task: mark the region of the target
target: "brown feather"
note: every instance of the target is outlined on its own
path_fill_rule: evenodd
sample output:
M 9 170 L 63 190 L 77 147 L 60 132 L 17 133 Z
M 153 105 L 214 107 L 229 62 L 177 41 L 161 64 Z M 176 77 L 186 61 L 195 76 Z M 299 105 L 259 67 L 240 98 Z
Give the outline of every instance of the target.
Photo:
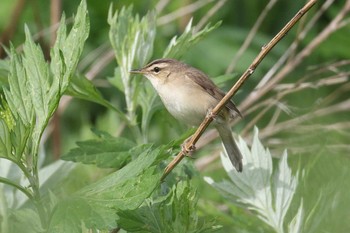
M 219 101 L 225 96 L 225 93 L 219 89 L 209 77 L 204 73 L 199 70 L 192 67 L 188 66 L 191 70 L 187 72 L 185 72 L 186 77 L 187 76 L 211 95 L 216 99 Z M 237 113 L 241 118 L 243 116 L 235 105 L 233 101 L 230 101 L 226 103 L 225 107 L 230 111 L 233 118 Z

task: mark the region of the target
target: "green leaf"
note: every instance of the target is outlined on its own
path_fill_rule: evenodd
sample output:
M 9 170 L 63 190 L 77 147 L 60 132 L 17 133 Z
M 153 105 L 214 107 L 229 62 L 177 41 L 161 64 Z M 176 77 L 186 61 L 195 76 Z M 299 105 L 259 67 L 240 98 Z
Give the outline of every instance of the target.
M 53 232 L 60 232 L 54 229 L 80 229 L 82 221 L 88 227 L 94 227 L 98 229 L 109 229 L 115 226 L 116 215 L 119 211 L 137 208 L 153 191 L 159 184 L 161 174 L 157 169 L 159 162 L 164 159 L 165 154 L 164 152 L 165 148 L 161 147 L 154 150 L 149 149 L 144 151 L 134 160 L 118 171 L 82 189 L 66 200 L 63 204 L 59 203 L 51 219 L 50 225 L 49 229 Z
M 85 41 L 87 37 L 89 24 L 87 20 L 86 3 L 82 1 L 77 13 L 73 27 L 68 36 L 66 38 L 66 29 L 63 16 L 55 45 L 51 52 L 52 58 L 51 67 L 54 77 L 50 72 L 48 63 L 45 61 L 43 53 L 40 47 L 34 43 L 27 27 L 25 27 L 26 40 L 23 49 L 23 55 L 17 55 L 12 46 L 10 56 L 10 72 L 8 80 L 9 84 L 9 89 L 4 90 L 6 100 L 18 126 L 14 129 L 11 135 L 16 153 L 17 157 L 20 157 L 26 146 L 29 155 L 36 156 L 41 136 L 47 124 L 57 107 L 60 98 L 69 83 L 69 78 L 74 71 L 83 47 Z M 36 162 L 34 157 L 34 167 Z
M 147 199 L 142 206 L 135 210 L 127 210 L 118 212 L 118 217 L 117 224 L 123 229 L 129 232 L 176 232 L 180 233 L 197 232 L 208 232 L 212 231 L 213 226 L 201 223 L 196 213 L 197 199 L 197 195 L 193 188 L 189 186 L 188 182 L 180 182 L 175 186 L 167 196 L 161 197 L 155 200 Z
M 133 16 L 132 11 L 132 5 L 127 8 L 123 7 L 120 11 L 116 11 L 113 15 L 111 6 L 109 10 L 108 18 L 108 22 L 110 25 L 109 37 L 112 45 L 119 68 L 115 73 L 115 79 L 119 79 L 121 80 L 109 81 L 120 90 L 123 90 L 125 94 L 125 99 L 127 108 L 128 118 L 127 118 L 130 125 L 136 125 L 136 109 L 137 109 L 140 84 L 142 83 L 141 79 L 130 78 L 130 72 L 133 68 L 143 66 L 148 61 L 152 54 L 153 50 L 153 45 L 156 32 L 156 16 L 155 12 L 149 12 L 140 20 L 138 15 Z M 122 88 L 120 84 L 120 83 L 122 83 Z
M 49 119 L 52 115 L 54 110 L 57 108 L 59 99 L 59 89 L 60 85 L 58 79 L 52 78 L 49 71 L 49 67 L 44 58 L 43 52 L 39 46 L 34 44 L 28 28 L 25 28 L 26 40 L 23 48 L 24 52 L 23 59 L 23 64 L 27 78 L 27 90 L 33 106 L 35 114 L 35 123 L 32 135 L 32 140 L 34 145 L 32 154 L 36 154 L 38 145 L 43 131 L 46 126 Z
M 292 220 L 289 224 L 288 227 L 288 233 L 298 233 L 303 231 L 302 227 L 303 227 L 304 212 L 303 207 L 303 202 L 301 202 L 301 203 L 296 214 Z
M 62 95 L 68 87 L 70 80 L 74 73 L 83 49 L 86 40 L 89 34 L 89 28 L 90 28 L 88 15 L 87 10 L 86 1 L 84 0 L 80 2 L 76 15 L 74 18 L 74 24 L 67 37 L 66 32 L 65 18 L 63 14 L 61 19 L 60 26 L 57 32 L 57 36 L 55 44 L 51 51 L 51 56 L 52 60 L 51 65 L 51 69 L 53 73 L 55 78 L 59 79 L 60 85 L 60 95 Z
M 11 146 L 9 129 L 8 128 L 4 121 L 0 119 L 0 157 L 1 157 L 5 158 L 10 156 L 11 154 Z
M 11 49 L 10 71 L 8 79 L 9 85 L 9 89 L 4 89 L 5 97 L 9 107 L 14 116 L 18 115 L 21 119 L 24 124 L 28 125 L 32 123 L 34 118 L 34 111 L 31 97 L 30 96 L 27 87 L 28 84 L 27 77 L 24 66 L 21 58 L 15 51 L 15 50 L 12 46 Z
M 39 45 L 35 44 L 27 27 L 25 27 L 26 40 L 23 47 L 23 54 L 18 55 L 13 47 L 9 53 L 10 59 L 10 71 L 8 77 L 8 88 L 4 89 L 6 104 L 2 104 L 0 124 L 0 147 L 0 152 L 5 152 L 0 156 L 6 156 L 20 168 L 22 173 L 21 180 L 25 176 L 25 180 L 18 185 L 10 179 L 2 178 L 3 183 L 9 184 L 25 193 L 34 203 L 27 205 L 32 209 L 34 205 L 40 213 L 41 220 L 35 211 L 30 209 L 23 209 L 23 211 L 16 211 L 11 221 L 12 232 L 45 232 L 40 226 L 45 225 L 46 211 L 41 201 L 42 189 L 56 181 L 63 176 L 54 176 L 55 172 L 59 173 L 61 167 L 67 173 L 73 164 L 62 165 L 62 161 L 51 165 L 38 172 L 38 149 L 42 134 L 54 112 L 58 108 L 58 103 L 69 83 L 70 78 L 74 72 L 88 32 L 86 4 L 83 0 L 80 6 L 72 29 L 67 37 L 63 18 L 58 34 L 58 40 L 52 51 L 52 70 L 47 62 Z M 25 202 L 14 196 L 10 201 L 16 204 L 17 209 Z M 39 183 L 39 176 L 44 183 Z M 13 116 L 13 121 L 8 117 Z M 10 178 L 14 178 L 12 173 Z
M 148 197 L 153 190 L 158 185 L 161 172 L 155 173 L 160 157 L 164 157 L 164 152 L 162 148 L 158 148 L 152 151 L 151 149 L 146 150 L 137 158 L 118 171 L 79 191 L 79 195 L 85 199 L 95 203 L 97 205 L 103 204 L 106 208 L 107 205 L 114 208 L 122 210 L 129 209 L 135 209 L 141 204 L 146 197 Z
M 187 52 L 189 48 L 195 44 L 211 31 L 217 28 L 221 25 L 221 21 L 217 22 L 214 26 L 210 26 L 210 24 L 207 24 L 205 28 L 199 32 L 195 32 L 192 28 L 192 19 L 191 19 L 182 35 L 178 38 L 177 37 L 173 37 L 165 51 L 163 55 L 163 57 L 172 58 L 176 58 L 176 59 L 180 58 Z
M 77 162 L 81 162 L 87 164 L 95 164 L 99 167 L 110 168 L 119 168 L 126 164 L 132 157 L 130 151 L 135 145 L 134 143 L 124 138 L 118 137 L 119 138 L 110 137 L 105 138 L 94 139 L 81 142 L 77 142 L 78 147 L 70 150 L 71 151 L 61 157 L 63 160 L 67 160 Z
M 78 98 L 86 100 L 100 104 L 117 112 L 120 116 L 124 116 L 123 115 L 120 110 L 116 108 L 106 100 L 104 99 L 102 95 L 96 88 L 91 81 L 87 79 L 84 77 L 78 75 L 73 78 L 70 83 L 68 89 L 67 89 L 65 94 Z
M 297 185 L 298 181 L 297 179 L 298 175 L 298 171 L 293 178 L 292 172 L 287 163 L 287 151 L 284 151 L 279 163 L 279 166 L 274 178 L 273 187 L 272 192 L 273 190 L 273 196 L 275 201 L 274 206 L 275 206 L 276 220 L 278 220 L 281 227 L 283 227 L 283 221 L 291 204 L 292 199 L 296 190 Z M 302 212 L 302 207 L 300 211 Z
M 12 213 L 10 217 L 10 222 L 13 224 L 10 224 L 10 231 L 8 232 L 21 232 L 32 233 L 45 232 L 43 228 L 42 230 L 40 219 L 38 213 L 32 209 L 28 208 L 17 210 L 13 212 Z
M 140 105 L 142 109 L 142 118 L 141 125 L 142 131 L 144 134 L 144 140 L 147 141 L 147 136 L 149 135 L 145 135 L 149 132 L 149 128 L 150 122 L 154 113 L 163 107 L 163 106 L 157 94 L 154 90 L 155 89 L 151 88 L 149 84 L 143 86 L 142 90 L 139 91 L 138 99 L 137 101 Z
M 156 17 L 155 12 L 149 12 L 140 20 L 138 15 L 134 16 L 132 14 L 132 5 L 127 8 L 123 7 L 120 11 L 116 11 L 113 15 L 112 11 L 112 7 L 110 7 L 108 18 L 108 22 L 111 26 L 109 35 L 112 46 L 115 52 L 116 58 L 121 69 L 122 76 L 128 73 L 132 69 L 132 65 L 140 66 L 145 64 L 149 59 L 153 51 L 153 43 L 156 31 L 156 22 L 155 24 Z M 131 41 L 130 38 L 134 38 Z
M 235 203 L 246 207 L 256 211 L 258 217 L 273 228 L 277 232 L 284 232 L 284 227 L 287 222 L 286 218 L 286 214 L 289 209 L 296 190 L 298 173 L 293 177 L 291 170 L 288 166 L 287 161 L 287 153 L 285 152 L 280 160 L 278 169 L 273 176 L 272 161 L 272 157 L 269 151 L 263 147 L 258 138 L 258 131 L 255 127 L 254 137 L 251 150 L 250 150 L 245 142 L 240 137 L 238 145 L 243 155 L 243 173 L 236 172 L 227 155 L 223 153 L 221 155 L 222 163 L 232 182 L 226 181 L 216 183 L 210 178 L 206 177 L 205 180 L 214 187 L 221 193 Z M 290 226 L 294 229 L 300 228 L 300 216 L 303 211 L 300 205 L 297 215 L 294 226 Z
M 35 155 L 37 151 L 41 135 L 47 123 L 58 103 L 59 95 L 58 97 L 59 85 L 56 79 L 54 81 L 50 75 L 47 63 L 45 61 L 41 48 L 35 44 L 31 38 L 28 28 L 25 28 L 26 37 L 26 41 L 23 48 L 24 54 L 21 56 L 17 55 L 13 48 L 11 50 L 11 66 L 9 78 L 9 89 L 5 89 L 4 91 L 7 103 L 15 119 L 18 115 L 25 128 L 29 129 L 25 135 L 25 138 L 13 138 L 17 141 L 26 143 L 26 136 L 31 133 L 31 140 L 32 144 L 31 149 L 31 154 Z M 23 127 L 18 127 L 19 130 L 23 132 Z M 21 135 L 14 135 L 14 137 L 21 137 Z
M 99 226 L 109 229 L 116 227 L 113 223 L 115 217 L 113 212 L 111 211 L 102 212 L 101 210 L 96 210 L 95 207 L 84 200 L 78 197 L 73 197 L 60 202 L 59 202 L 56 208 L 53 216 L 51 220 L 48 232 L 56 233 L 73 232 L 82 232 L 81 228 L 82 226 L 82 221 L 87 223 L 88 227 L 95 228 Z
M 32 130 L 31 126 L 27 126 L 23 123 L 21 119 L 17 119 L 16 124 L 12 131 L 11 132 L 11 142 L 13 147 L 12 148 L 16 157 L 19 162 L 25 152 L 28 141 L 32 132 Z
M 114 70 L 114 76 L 112 77 L 108 77 L 107 81 L 119 90 L 119 91 L 123 92 L 125 91 L 121 77 L 120 68 L 121 67 L 116 67 Z

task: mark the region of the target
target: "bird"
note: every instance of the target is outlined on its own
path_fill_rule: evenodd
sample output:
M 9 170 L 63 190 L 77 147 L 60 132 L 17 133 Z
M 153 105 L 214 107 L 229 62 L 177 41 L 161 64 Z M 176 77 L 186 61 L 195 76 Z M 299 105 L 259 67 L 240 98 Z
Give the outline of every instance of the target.
M 180 61 L 168 58 L 164 58 L 154 60 L 142 68 L 131 70 L 130 73 L 135 74 L 140 74 L 144 76 L 149 80 L 159 96 L 168 112 L 178 120 L 192 126 L 197 126 L 203 121 L 206 116 L 219 102 L 225 95 L 204 72 Z M 231 162 L 238 172 L 242 172 L 243 168 L 242 161 L 243 157 L 232 135 L 231 128 L 229 124 L 229 120 L 238 116 L 242 117 L 241 113 L 232 101 L 228 101 L 225 106 L 214 119 L 214 125 L 218 132 L 223 143 L 224 147 Z

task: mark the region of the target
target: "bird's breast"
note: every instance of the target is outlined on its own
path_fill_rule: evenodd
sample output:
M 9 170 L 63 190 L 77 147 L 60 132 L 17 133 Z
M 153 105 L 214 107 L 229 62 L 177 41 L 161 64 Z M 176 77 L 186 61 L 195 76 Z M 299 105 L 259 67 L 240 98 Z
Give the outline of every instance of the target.
M 177 119 L 184 123 L 191 125 L 199 125 L 206 115 L 209 109 L 213 108 L 217 104 L 217 100 L 203 89 L 196 84 L 182 83 L 172 82 L 174 83 L 166 83 L 162 85 L 154 86 L 158 93 L 162 101 L 169 112 Z

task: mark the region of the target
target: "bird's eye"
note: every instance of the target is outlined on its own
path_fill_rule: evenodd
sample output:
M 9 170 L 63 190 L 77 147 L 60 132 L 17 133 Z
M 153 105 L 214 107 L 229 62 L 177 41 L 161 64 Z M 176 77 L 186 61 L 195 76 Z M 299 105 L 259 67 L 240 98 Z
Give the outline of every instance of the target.
M 153 69 L 155 73 L 157 73 L 161 70 L 160 69 L 159 67 L 154 67 L 154 69 Z

